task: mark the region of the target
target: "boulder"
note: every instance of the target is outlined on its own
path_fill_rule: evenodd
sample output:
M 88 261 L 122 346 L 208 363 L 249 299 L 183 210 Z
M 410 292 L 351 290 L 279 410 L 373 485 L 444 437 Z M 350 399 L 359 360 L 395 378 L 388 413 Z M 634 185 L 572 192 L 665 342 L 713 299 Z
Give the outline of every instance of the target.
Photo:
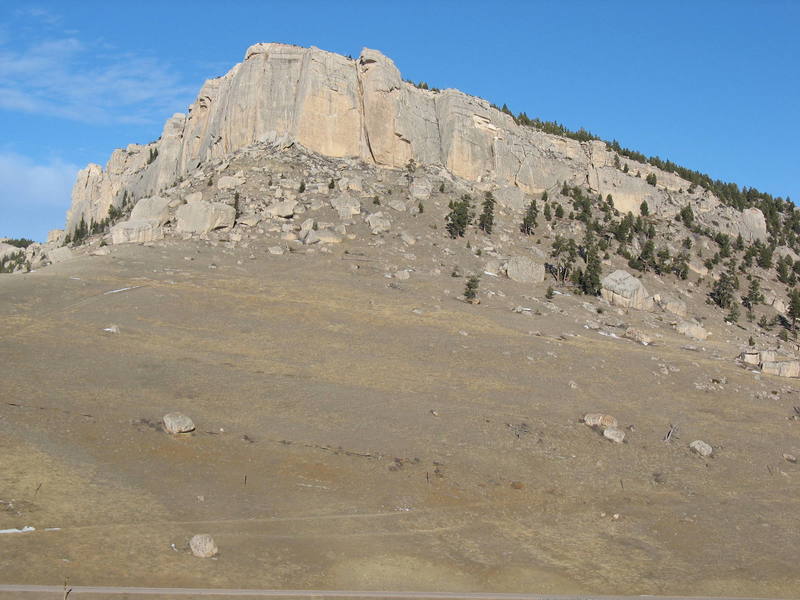
M 221 203 L 214 203 L 200 200 L 180 206 L 177 211 L 177 231 L 182 233 L 205 234 L 215 229 L 232 227 L 235 223 L 236 211 L 234 207 Z
M 53 263 L 59 263 L 71 259 L 73 256 L 71 249 L 65 246 L 61 246 L 47 251 L 47 256 L 49 260 Z
M 545 275 L 544 265 L 528 257 L 514 257 L 509 259 L 506 265 L 506 273 L 511 280 L 522 283 L 540 283 L 544 281 Z
M 293 200 L 286 200 L 270 206 L 267 210 L 267 215 L 285 218 L 289 218 L 293 217 L 298 203 Z
M 319 242 L 324 244 L 337 243 L 342 243 L 342 237 L 336 233 L 332 231 L 325 229 L 321 229 L 316 232 L 316 235 Z
M 235 189 L 239 187 L 244 184 L 244 179 L 234 176 L 221 176 L 217 182 L 217 188 L 220 190 L 228 190 Z
M 775 361 L 763 362 L 761 366 L 762 373 L 784 377 L 800 377 L 800 361 L 794 360 L 790 360 L 788 361 Z
M 124 222 L 118 223 L 112 227 L 110 232 L 113 244 L 132 243 L 143 243 L 158 240 L 163 238 L 163 229 L 154 221 L 129 220 Z
M 198 534 L 191 537 L 189 544 L 191 552 L 195 557 L 204 558 L 210 558 L 216 556 L 218 553 L 218 548 L 212 537 L 208 534 Z
M 752 365 L 756 366 L 760 364 L 760 353 L 756 351 L 743 351 L 740 355 L 740 360 L 745 364 Z
M 163 416 L 163 421 L 165 429 L 168 433 L 173 434 L 188 433 L 195 430 L 195 426 L 191 418 L 180 413 L 170 413 Z
M 713 450 L 712 446 L 705 442 L 701 440 L 695 440 L 689 444 L 689 448 L 694 452 L 699 455 L 705 458 L 709 457 L 713 454 Z
M 394 198 L 389 200 L 387 204 L 389 208 L 399 212 L 406 212 L 406 206 L 405 202 L 396 198 Z
M 687 306 L 683 301 L 670 296 L 654 296 L 657 305 L 663 310 L 677 316 L 685 318 L 688 314 Z
M 587 426 L 605 429 L 606 428 L 618 428 L 618 422 L 616 418 L 610 415 L 601 413 L 589 413 L 584 416 L 583 421 Z
M 200 201 L 203 199 L 203 191 L 195 191 L 197 192 L 190 193 L 185 196 L 184 199 L 186 203 L 190 203 Z
M 358 199 L 347 195 L 340 195 L 331 198 L 330 203 L 332 207 L 338 214 L 341 220 L 347 220 L 361 213 L 361 204 Z
M 376 235 L 389 231 L 391 227 L 391 223 L 380 211 L 367 216 L 365 220 L 371 229 L 371 234 Z
M 141 199 L 133 206 L 129 220 L 130 221 L 153 222 L 156 226 L 161 226 L 168 222 L 170 218 L 169 209 L 170 199 L 155 196 Z
M 615 427 L 607 427 L 603 432 L 603 436 L 607 439 L 616 443 L 623 443 L 625 438 L 625 433 Z
M 432 183 L 429 179 L 415 177 L 411 184 L 410 189 L 411 197 L 415 200 L 419 201 L 428 199 L 430 197 L 432 190 Z
M 612 305 L 640 310 L 652 310 L 654 305 L 653 300 L 640 280 L 624 270 L 617 270 L 601 280 L 601 296 Z
M 403 230 L 400 234 L 400 238 L 404 244 L 409 245 L 415 245 L 417 239 L 413 235 Z
M 682 321 L 676 325 L 677 332 L 688 337 L 698 340 L 705 340 L 709 334 L 701 325 L 694 321 Z
M 624 332 L 624 337 L 631 340 L 644 345 L 648 345 L 652 343 L 652 339 L 648 336 L 639 330 L 631 327 L 630 327 Z

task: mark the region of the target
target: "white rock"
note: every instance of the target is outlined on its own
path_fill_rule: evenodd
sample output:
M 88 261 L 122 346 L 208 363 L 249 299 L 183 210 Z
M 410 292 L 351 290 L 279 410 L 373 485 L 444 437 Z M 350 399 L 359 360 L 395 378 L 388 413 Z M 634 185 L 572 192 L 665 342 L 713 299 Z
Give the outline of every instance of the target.
M 71 249 L 65 246 L 61 246 L 47 251 L 47 256 L 49 260 L 53 263 L 59 263 L 71 259 L 73 256 Z
M 607 427 L 603 432 L 603 436 L 608 439 L 616 443 L 623 443 L 625 438 L 625 433 L 622 431 L 614 427 Z
M 713 453 L 713 449 L 710 445 L 705 442 L 701 440 L 695 440 L 689 444 L 689 448 L 694 452 L 703 457 L 710 457 Z
M 163 238 L 163 229 L 154 221 L 140 221 L 132 220 L 119 223 L 113 226 L 110 231 L 113 244 L 132 243 L 144 243 L 159 240 Z
M 510 259 L 506 266 L 506 272 L 509 278 L 516 282 L 525 283 L 540 283 L 544 281 L 545 273 L 544 265 L 527 257 L 518 256 Z
M 601 280 L 601 294 L 603 298 L 613 305 L 641 310 L 652 310 L 654 304 L 646 289 L 640 280 L 624 270 L 617 270 Z
M 701 325 L 693 321 L 681 321 L 676 328 L 677 332 L 688 337 L 698 340 L 705 340 L 709 334 Z
M 377 235 L 389 231 L 391 227 L 391 223 L 380 211 L 375 213 L 371 214 L 365 219 L 370 228 L 373 235 Z
M 187 433 L 195 430 L 195 426 L 192 420 L 187 416 L 180 413 L 169 413 L 163 417 L 163 421 L 165 429 L 168 433 L 172 434 Z
M 359 200 L 348 195 L 338 195 L 330 198 L 330 203 L 333 209 L 337 211 L 340 219 L 347 220 L 361 213 L 361 205 Z
M 244 179 L 234 176 L 223 176 L 218 179 L 217 186 L 218 190 L 224 190 L 235 189 L 239 187 L 244 184 Z
M 200 200 L 180 206 L 177 211 L 177 231 L 181 233 L 194 233 L 203 234 L 219 228 L 228 228 L 234 226 L 236 213 L 234 207 L 221 203 L 213 203 Z
M 190 193 L 185 196 L 184 199 L 186 203 L 190 203 L 200 201 L 203 199 L 203 191 L 195 191 L 197 192 Z
M 141 199 L 134 205 L 130 216 L 129 221 L 153 222 L 155 225 L 160 226 L 168 222 L 170 218 L 169 209 L 170 199 L 156 196 Z
M 266 212 L 271 216 L 286 218 L 294 216 L 298 203 L 293 200 L 285 200 L 287 201 L 280 202 L 269 207 Z
M 268 248 L 268 252 L 272 255 L 280 255 L 284 254 L 284 249 L 280 246 L 272 246 Z
M 189 543 L 192 554 L 196 557 L 203 558 L 210 558 L 216 556 L 218 553 L 218 548 L 212 537 L 208 534 L 197 534 L 192 537 Z
M 618 428 L 618 422 L 616 418 L 610 415 L 602 413 L 589 413 L 584 416 L 583 420 L 585 424 L 591 427 L 608 428 Z

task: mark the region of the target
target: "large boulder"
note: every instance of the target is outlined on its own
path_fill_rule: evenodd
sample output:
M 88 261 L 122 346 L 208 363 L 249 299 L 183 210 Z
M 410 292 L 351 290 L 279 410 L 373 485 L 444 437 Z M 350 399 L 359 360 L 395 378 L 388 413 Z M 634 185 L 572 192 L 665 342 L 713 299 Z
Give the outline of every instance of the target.
M 266 210 L 267 214 L 274 217 L 289 218 L 293 217 L 298 204 L 296 200 L 285 200 L 271 206 Z
M 373 235 L 377 235 L 389 231 L 391 227 L 391 222 L 381 212 L 377 212 L 369 215 L 365 220 L 369 226 Z
M 189 544 L 191 552 L 195 557 L 204 558 L 210 558 L 216 556 L 218 553 L 218 547 L 210 534 L 198 534 L 191 537 Z
M 688 311 L 686 304 L 682 300 L 669 296 L 654 296 L 654 300 L 661 309 L 680 317 L 687 317 Z
M 71 250 L 67 246 L 62 246 L 47 251 L 47 257 L 53 264 L 63 262 L 72 258 L 73 254 Z
M 358 199 L 348 195 L 340 195 L 335 197 L 331 198 L 330 202 L 333 209 L 336 210 L 341 220 L 347 220 L 361 213 L 361 205 Z
M 131 212 L 129 221 L 149 221 L 154 223 L 159 226 L 163 225 L 168 222 L 170 218 L 169 209 L 170 200 L 166 198 L 155 196 L 156 197 L 142 198 L 136 203 Z
M 160 225 L 156 221 L 146 220 L 132 220 L 118 223 L 111 228 L 112 244 L 133 243 L 142 243 L 155 241 L 163 238 L 163 231 Z
M 601 280 L 601 294 L 603 298 L 613 305 L 641 310 L 652 310 L 654 306 L 653 300 L 640 280 L 624 270 L 617 270 Z
M 800 377 L 800 361 L 794 360 L 790 360 L 788 361 L 777 361 L 763 362 L 761 366 L 762 373 L 784 377 Z
M 525 283 L 540 283 L 544 281 L 545 275 L 545 269 L 543 264 L 535 261 L 528 257 L 524 257 L 520 256 L 509 259 L 506 265 L 506 272 L 509 278 L 516 282 Z
M 676 327 L 677 332 L 688 337 L 701 341 L 706 339 L 709 334 L 701 325 L 693 321 L 683 321 L 678 323 Z
M 189 433 L 195 430 L 195 425 L 191 418 L 181 413 L 170 413 L 163 416 L 164 429 L 171 434 Z
M 177 211 L 177 231 L 183 233 L 196 233 L 203 234 L 219 228 L 228 228 L 234 226 L 236 214 L 234 207 L 221 203 L 208 202 L 200 200 L 179 207 Z

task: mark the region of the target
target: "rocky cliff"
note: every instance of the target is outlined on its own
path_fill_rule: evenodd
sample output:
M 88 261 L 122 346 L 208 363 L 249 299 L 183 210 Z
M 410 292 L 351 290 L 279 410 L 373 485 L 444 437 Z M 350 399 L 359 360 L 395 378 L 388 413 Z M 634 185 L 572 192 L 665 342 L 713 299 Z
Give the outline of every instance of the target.
M 72 192 L 72 206 L 67 214 L 66 230 L 71 233 L 83 218 L 88 223 L 105 219 L 111 206 L 119 207 L 125 198 L 137 200 L 172 186 L 209 160 L 218 159 L 258 142 L 297 144 L 324 156 L 354 158 L 388 168 L 405 167 L 412 159 L 418 164 L 443 166 L 454 175 L 494 191 L 499 203 L 518 210 L 528 203 L 527 195 L 554 189 L 565 183 L 584 187 L 605 197 L 611 194 L 619 211 L 638 213 L 641 202 L 646 200 L 651 212 L 668 217 L 690 204 L 699 219 L 733 235 L 741 233 L 746 240 L 765 239 L 767 233 L 763 214 L 757 209 L 747 209 L 744 215 L 722 204 L 708 190 L 688 194 L 688 181 L 649 165 L 621 159 L 602 141 L 579 142 L 518 125 L 511 116 L 492 107 L 487 101 L 453 90 L 425 90 L 403 81 L 395 63 L 376 50 L 364 49 L 357 60 L 314 48 L 268 43 L 249 47 L 243 60 L 223 76 L 206 82 L 186 115 L 178 113 L 168 120 L 159 139 L 147 145 L 131 145 L 113 152 L 105 168 L 92 163 L 80 172 Z M 657 185 L 645 182 L 650 173 L 657 174 Z

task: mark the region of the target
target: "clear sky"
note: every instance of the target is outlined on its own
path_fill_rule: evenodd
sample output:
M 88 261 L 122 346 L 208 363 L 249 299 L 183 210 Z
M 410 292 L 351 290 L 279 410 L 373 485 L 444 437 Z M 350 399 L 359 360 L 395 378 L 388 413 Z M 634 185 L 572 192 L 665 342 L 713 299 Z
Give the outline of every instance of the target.
M 605 139 L 618 139 L 623 146 L 782 197 L 800 198 L 800 0 L 538 1 L 503 2 L 380 0 L 271 1 L 139 0 L 133 2 L 0 0 L 0 236 L 45 238 L 47 230 L 62 226 L 75 173 L 89 162 L 105 164 L 113 148 L 157 139 L 166 118 L 187 108 L 205 79 L 221 75 L 242 59 L 246 47 L 257 42 L 285 42 L 357 56 L 363 46 L 379 49 L 395 61 L 404 77 L 443 88 L 454 87 L 533 117 L 558 121 L 575 130 L 582 126 Z

